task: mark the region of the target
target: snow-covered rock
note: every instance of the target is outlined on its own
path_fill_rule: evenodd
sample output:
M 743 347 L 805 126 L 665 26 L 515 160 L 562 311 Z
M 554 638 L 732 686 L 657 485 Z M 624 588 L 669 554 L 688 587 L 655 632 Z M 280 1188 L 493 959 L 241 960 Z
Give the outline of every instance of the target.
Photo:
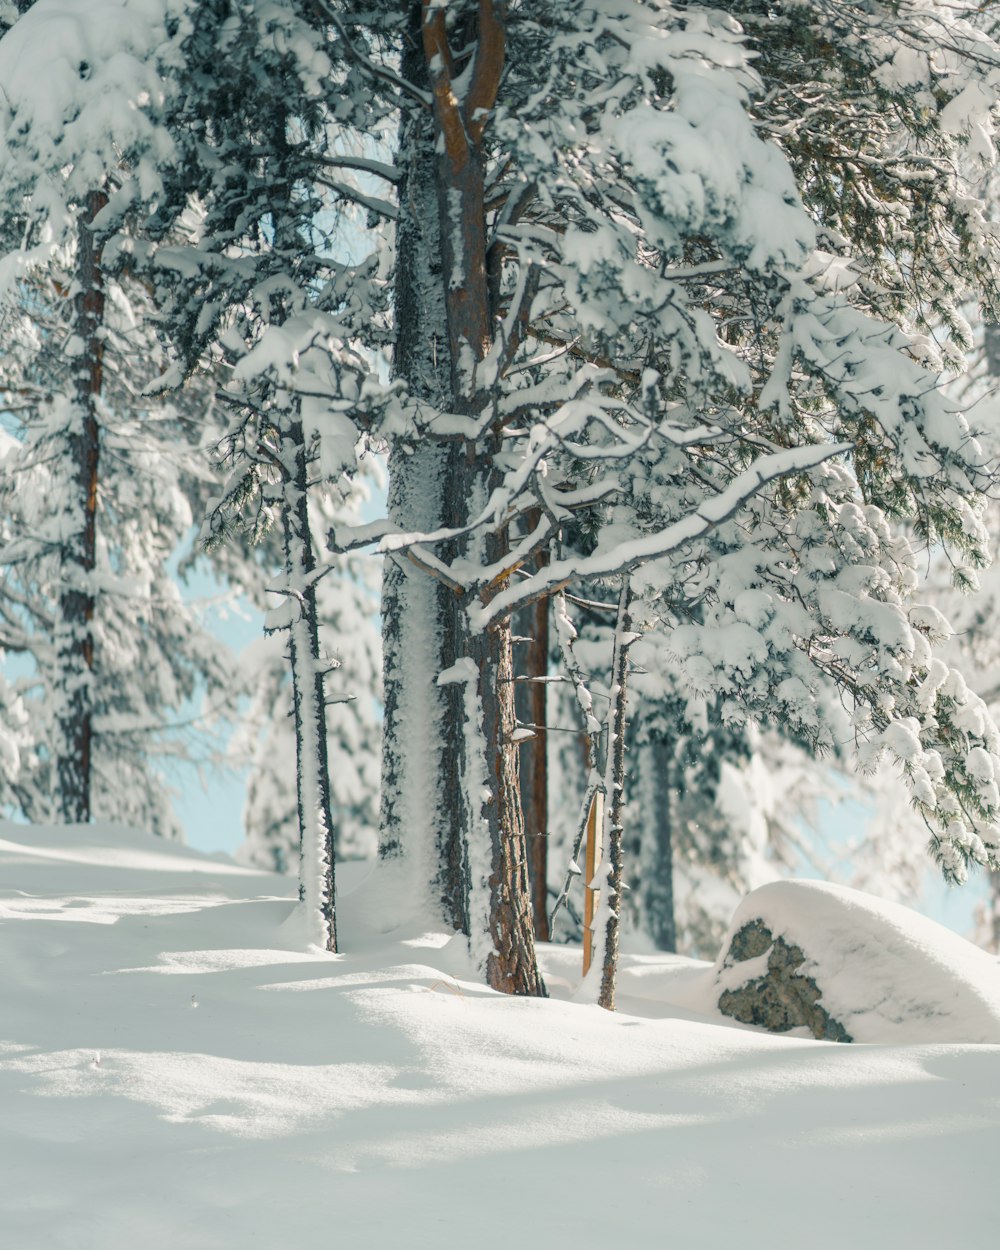
M 845 887 L 810 881 L 786 881 L 769 884 L 751 893 L 737 909 L 714 970 L 716 999 L 723 1014 L 782 1033 L 795 1030 L 828 1040 L 883 1043 L 922 1042 L 1000 1043 L 1000 962 L 961 937 L 909 909 Z

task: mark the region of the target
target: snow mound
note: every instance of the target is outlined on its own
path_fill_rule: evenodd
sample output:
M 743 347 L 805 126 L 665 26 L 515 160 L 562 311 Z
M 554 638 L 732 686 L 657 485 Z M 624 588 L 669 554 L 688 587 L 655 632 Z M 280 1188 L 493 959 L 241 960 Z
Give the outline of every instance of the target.
M 758 920 L 777 938 L 800 948 L 807 958 L 798 974 L 813 979 L 822 994 L 821 1006 L 858 1042 L 881 1043 L 925 1042 L 1000 1043 L 1000 961 L 949 930 L 907 908 L 846 887 L 812 881 L 782 881 L 766 885 L 748 895 L 736 911 L 714 970 L 715 997 L 767 973 L 767 955 L 735 964 L 728 956 L 734 937 L 747 925 Z
M 996 1221 L 992 1176 L 1000 1133 L 1000 1046 L 833 1046 L 746 1029 L 714 1011 L 712 966 L 670 956 L 626 956 L 619 1013 L 579 1003 L 580 948 L 542 947 L 552 999 L 508 999 L 475 982 L 464 941 L 452 933 L 420 930 L 418 915 L 390 933 L 376 911 L 397 896 L 371 881 L 341 902 L 343 954 L 296 950 L 288 942 L 295 883 L 130 831 L 98 825 L 53 829 L 0 826 L 0 1225 L 7 1250 L 295 1250 L 337 1244 L 356 1250 L 437 1250 L 450 1239 L 485 1250 L 660 1245 L 667 1211 L 672 1241 L 686 1250 L 770 1250 L 815 1228 L 814 1244 L 867 1250 L 987 1246 Z M 498 1215 L 498 1194 L 516 1196 Z

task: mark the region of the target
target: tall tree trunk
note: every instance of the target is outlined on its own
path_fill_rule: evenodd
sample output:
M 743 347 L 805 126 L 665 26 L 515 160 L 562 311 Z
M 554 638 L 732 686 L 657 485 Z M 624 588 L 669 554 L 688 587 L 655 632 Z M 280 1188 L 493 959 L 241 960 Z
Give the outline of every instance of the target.
M 320 650 L 316 588 L 316 549 L 309 516 L 310 449 L 297 403 L 289 394 L 278 392 L 270 418 L 278 435 L 278 455 L 281 477 L 281 510 L 284 544 L 284 591 L 289 609 L 288 634 L 296 749 L 296 795 L 300 856 L 299 895 L 305 918 L 306 938 L 311 944 L 331 952 L 337 952 L 334 835 L 329 774 L 324 662 Z M 270 138 L 276 157 L 270 170 L 274 187 L 271 212 L 274 256 L 284 258 L 301 254 L 303 242 L 296 196 L 294 147 L 289 138 L 290 117 L 283 107 L 269 113 Z M 282 324 L 295 305 L 292 297 L 276 296 L 269 313 L 272 324 Z
M 59 709 L 56 772 L 59 814 L 65 822 L 88 822 L 92 816 L 94 619 L 95 601 L 92 577 L 95 568 L 99 471 L 99 406 L 102 387 L 104 350 L 103 329 L 105 298 L 101 266 L 102 243 L 92 223 L 108 201 L 103 191 L 89 193 L 79 224 L 76 272 L 75 327 L 79 353 L 75 375 L 75 422 L 68 435 L 68 452 L 73 474 L 70 501 L 72 535 L 61 548 L 63 588 L 60 594 L 56 647 L 64 696 Z
M 466 705 L 466 724 L 482 737 L 477 741 L 468 735 L 463 764 L 470 850 L 470 935 L 472 952 L 478 955 L 480 935 L 488 935 L 483 962 L 488 984 L 496 990 L 515 994 L 544 995 L 546 991 L 537 967 L 520 789 L 511 622 L 508 617 L 477 633 L 466 629 L 465 655 L 472 663 L 467 679 L 474 684 L 475 702 Z M 503 432 L 495 429 L 466 458 L 466 494 L 471 512 L 487 502 L 500 482 L 496 463 Z M 491 565 L 502 564 L 508 553 L 507 531 L 501 528 L 488 533 L 465 554 L 476 562 Z M 464 597 L 463 606 L 468 610 L 507 588 L 507 579 L 501 579 L 481 595 Z M 478 852 L 488 849 L 485 861 Z
M 282 438 L 282 455 L 288 470 L 282 508 L 284 532 L 286 591 L 293 610 L 288 632 L 296 742 L 296 790 L 300 845 L 300 898 L 305 910 L 308 941 L 330 952 L 337 952 L 333 831 L 328 764 L 324 672 L 320 655 L 315 583 L 315 554 L 308 513 L 308 459 L 301 419 L 290 420 Z
M 549 673 L 549 600 L 544 598 L 517 613 L 516 625 L 520 641 L 514 653 L 522 659 L 515 677 L 528 679 L 517 683 L 515 688 L 518 719 L 533 726 L 534 738 L 521 744 L 519 760 L 521 783 L 520 790 L 528 852 L 529 878 L 535 936 L 538 941 L 549 941 L 548 898 L 548 842 L 547 689 L 544 679 Z M 537 515 L 527 517 L 529 526 L 538 523 Z M 539 566 L 544 564 L 547 557 L 541 552 L 537 560 Z
M 462 765 L 466 808 L 463 821 L 470 867 L 469 937 L 475 951 L 483 913 L 492 944 L 484 963 L 488 984 L 507 993 L 544 994 L 536 963 L 517 767 L 511 629 L 507 619 L 478 634 L 470 629 L 468 611 L 506 586 L 506 578 L 499 578 L 480 594 L 471 591 L 463 597 L 456 636 L 456 662 L 473 661 L 477 698 L 470 708 L 472 674 L 464 673 L 466 730 Z M 494 321 L 487 270 L 484 134 L 504 66 L 505 32 L 502 15 L 491 0 L 480 0 L 473 20 L 455 36 L 464 47 L 475 46 L 459 102 L 452 81 L 453 62 L 444 9 L 424 0 L 422 42 L 434 101 L 441 255 L 448 337 L 452 411 L 482 422 L 489 399 L 480 370 L 491 349 Z M 501 482 L 498 460 L 504 433 L 498 422 L 489 422 L 477 437 L 467 439 L 453 462 L 451 482 L 457 523 L 465 524 L 483 508 Z M 461 553 L 472 566 L 498 564 L 509 551 L 506 527 L 494 526 L 485 535 L 473 534 L 461 543 Z M 488 834 L 489 880 L 473 868 L 479 848 L 470 842 Z
M 623 884 L 623 829 L 628 657 L 631 639 L 630 587 L 627 573 L 623 579 L 616 625 L 609 717 L 609 733 L 606 781 L 607 804 L 603 837 L 605 881 L 601 886 L 600 910 L 596 925 L 600 951 L 595 961 L 602 970 L 598 1004 L 608 1010 L 614 1010 L 619 947 L 621 900 Z
M 419 910 L 428 901 L 445 924 L 468 932 L 468 868 L 465 855 L 461 768 L 464 739 L 461 694 L 452 686 L 438 686 L 437 675 L 453 665 L 457 652 L 459 606 L 455 594 L 402 559 L 385 559 L 382 594 L 384 718 L 379 857 L 403 871 L 407 892 Z M 397 240 L 394 373 L 431 411 L 449 407 L 451 388 L 438 204 L 438 170 L 435 122 L 426 110 L 404 110 L 398 162 L 402 172 Z M 455 460 L 461 448 L 426 440 L 390 454 L 388 515 L 405 532 L 433 531 L 456 523 Z M 402 75 L 419 87 L 430 89 L 421 37 L 422 11 L 419 0 L 413 0 L 401 60 Z
M 673 953 L 677 950 L 676 922 L 673 885 L 673 759 L 674 743 L 663 735 L 649 739 L 644 753 L 646 769 L 649 775 L 643 788 L 648 801 L 648 810 L 642 815 L 648 826 L 652 844 L 643 857 L 642 904 L 646 927 L 657 949 Z

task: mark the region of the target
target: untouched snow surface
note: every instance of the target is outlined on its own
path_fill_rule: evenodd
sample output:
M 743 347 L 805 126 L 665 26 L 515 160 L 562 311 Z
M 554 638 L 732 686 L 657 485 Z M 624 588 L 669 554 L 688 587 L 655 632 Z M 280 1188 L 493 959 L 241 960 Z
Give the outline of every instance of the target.
M 676 1246 L 684 1250 L 813 1245 L 818 1250 L 935 1250 L 992 1244 L 1000 1137 L 1000 1047 L 985 1045 L 846 1046 L 764 1035 L 697 1012 L 710 967 L 668 957 L 630 961 L 617 1015 L 569 1001 L 578 980 L 578 952 L 559 947 L 545 951 L 554 1001 L 509 1000 L 474 984 L 460 943 L 417 931 L 378 936 L 364 921 L 371 883 L 342 901 L 339 929 L 350 953 L 333 957 L 288 949 L 289 882 L 119 829 L 33 829 L 0 826 L 0 1230 L 9 1250 L 315 1250 L 406 1250 Z

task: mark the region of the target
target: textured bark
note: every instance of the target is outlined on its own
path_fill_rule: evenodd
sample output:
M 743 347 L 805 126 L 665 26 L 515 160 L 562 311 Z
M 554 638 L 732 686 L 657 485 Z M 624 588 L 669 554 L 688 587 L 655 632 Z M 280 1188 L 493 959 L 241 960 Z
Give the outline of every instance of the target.
M 628 658 L 631 623 L 629 582 L 626 574 L 620 595 L 613 664 L 611 719 L 611 739 L 608 749 L 608 811 L 605 823 L 604 854 L 608 869 L 607 880 L 601 891 L 607 891 L 607 908 L 603 947 L 603 965 L 598 1003 L 607 1010 L 614 1010 L 619 944 L 621 901 L 623 878 L 623 825 Z
M 463 712 L 460 690 L 436 685 L 437 674 L 453 665 L 457 652 L 459 606 L 455 594 L 402 559 L 387 559 L 384 567 L 382 604 L 385 714 L 381 796 L 380 857 L 406 862 L 414 896 L 429 888 L 443 922 L 458 930 L 468 930 L 468 872 L 463 845 L 464 813 L 461 791 Z M 393 373 L 433 410 L 450 406 L 451 385 L 441 250 L 435 120 L 425 109 L 403 112 L 398 163 L 402 169 L 395 283 L 395 320 L 397 328 Z M 410 449 L 397 448 L 390 456 L 388 516 L 406 531 L 431 531 L 456 524 L 458 502 L 452 484 L 459 447 L 425 441 Z M 419 2 L 410 5 L 410 26 L 401 57 L 402 75 L 420 88 L 430 88 L 421 38 L 422 12 Z M 452 552 L 446 548 L 439 553 L 446 560 Z
M 296 789 L 300 842 L 300 897 L 306 906 L 311 940 L 328 951 L 337 952 L 333 830 L 328 762 L 324 675 L 320 654 L 314 574 L 315 556 L 308 512 L 308 464 L 301 421 L 294 420 L 283 436 L 284 457 L 292 462 L 290 477 L 285 483 L 283 512 L 286 576 L 298 610 L 289 628 L 289 646 L 296 742 Z
M 466 28 L 455 33 L 457 46 L 474 46 L 471 64 L 463 75 L 466 90 L 462 102 L 455 96 L 444 8 L 424 0 L 422 38 L 428 77 L 434 99 L 441 259 L 447 326 L 451 411 L 475 418 L 486 412 L 488 399 L 479 370 L 492 345 L 493 321 L 488 277 L 483 136 L 502 75 L 504 60 L 504 26 L 492 0 L 480 0 Z M 492 987 L 509 993 L 541 994 L 545 991 L 536 964 L 517 767 L 512 651 L 509 619 L 503 618 L 483 633 L 472 633 L 467 622 L 473 594 L 462 596 L 462 614 L 456 618 L 455 659 L 471 658 L 477 669 L 487 774 L 487 795 L 479 795 L 475 784 L 465 786 L 464 832 L 487 826 L 490 843 L 489 928 L 494 947 L 486 961 L 487 980 Z M 504 437 L 501 426 L 492 423 L 478 438 L 464 442 L 450 465 L 450 488 L 458 524 L 465 524 L 499 484 L 498 458 Z M 463 540 L 459 554 L 490 566 L 502 560 L 509 550 L 506 528 L 502 527 Z M 474 771 L 468 755 L 474 748 L 466 741 L 463 773 L 468 782 Z M 505 588 L 507 579 L 499 579 L 481 595 L 485 600 Z M 470 899 L 470 917 L 479 914 Z M 482 886 L 470 881 L 471 891 Z
M 512 654 L 509 623 L 505 621 L 470 640 L 469 651 L 479 671 L 486 758 L 492 771 L 489 794 L 484 803 L 482 813 L 489 830 L 491 859 L 489 925 L 494 950 L 487 959 L 487 981 L 494 989 L 517 994 L 540 995 L 545 993 L 536 961 L 525 843 L 520 802 L 517 747 L 513 743 L 515 720 Z
M 60 595 L 57 645 L 64 696 L 59 712 L 59 741 L 56 762 L 59 814 L 65 822 L 88 822 L 91 818 L 91 802 L 93 746 L 94 594 L 91 577 L 95 567 L 99 473 L 99 432 L 98 409 L 102 387 L 104 344 L 102 336 L 105 298 L 101 266 L 102 242 L 93 229 L 93 221 L 108 202 L 103 192 L 94 191 L 88 196 L 79 226 L 77 260 L 78 291 L 75 297 L 75 328 L 79 349 L 74 396 L 78 426 L 69 433 L 69 454 L 74 472 L 70 505 L 77 528 L 62 548 L 63 589 Z
M 657 737 L 648 742 L 645 753 L 647 766 L 651 774 L 647 779 L 646 792 L 651 801 L 651 810 L 645 814 L 652 830 L 653 844 L 645 865 L 646 877 L 643 882 L 643 911 L 648 931 L 658 950 L 676 953 L 677 943 L 673 880 L 673 745 L 668 739 Z
M 281 475 L 281 513 L 283 526 L 286 592 L 291 610 L 288 632 L 296 749 L 296 799 L 300 845 L 300 900 L 305 912 L 308 941 L 324 950 L 337 952 L 334 837 L 329 774 L 324 662 L 320 652 L 316 591 L 316 548 L 309 515 L 310 449 L 297 405 L 279 394 L 275 410 L 269 414 L 278 437 L 277 461 Z M 271 209 L 274 255 L 280 258 L 300 255 L 303 248 L 300 208 L 297 202 L 294 146 L 289 139 L 291 116 L 281 107 L 269 114 L 270 141 L 275 157 L 271 169 L 275 190 Z M 272 324 L 282 323 L 290 308 L 283 296 L 274 300 L 269 314 Z
M 517 633 L 520 638 L 529 640 L 516 644 L 515 656 L 520 659 L 517 676 L 530 679 L 516 683 L 516 702 L 519 720 L 532 726 L 535 737 L 520 747 L 521 800 L 528 851 L 529 879 L 536 940 L 549 941 L 547 880 L 548 874 L 548 827 L 547 708 L 546 685 L 541 679 L 548 675 L 549 647 L 549 600 L 542 599 L 517 614 Z M 545 563 L 545 554 L 538 556 L 538 565 Z M 537 523 L 536 518 L 529 516 L 528 525 Z

